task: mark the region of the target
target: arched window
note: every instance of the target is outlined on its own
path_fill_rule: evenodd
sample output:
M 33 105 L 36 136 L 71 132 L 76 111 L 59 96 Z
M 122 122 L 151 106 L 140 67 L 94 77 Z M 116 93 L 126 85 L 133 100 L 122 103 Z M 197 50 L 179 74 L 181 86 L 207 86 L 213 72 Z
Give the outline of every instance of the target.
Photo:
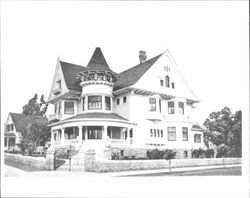
M 170 83 L 169 76 L 165 76 L 165 86 L 168 87 L 170 86 Z

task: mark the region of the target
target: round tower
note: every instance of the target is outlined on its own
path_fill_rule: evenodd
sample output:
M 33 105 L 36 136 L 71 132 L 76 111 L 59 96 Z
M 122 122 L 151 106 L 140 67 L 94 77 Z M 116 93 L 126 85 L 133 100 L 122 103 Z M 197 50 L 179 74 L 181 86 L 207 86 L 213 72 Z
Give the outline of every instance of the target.
M 98 46 L 94 52 L 85 70 L 80 73 L 79 77 L 81 81 L 80 84 L 82 88 L 81 101 L 82 99 L 82 108 L 81 108 L 83 112 L 112 112 L 112 94 L 114 82 L 118 79 L 118 75 L 110 69 L 106 61 L 100 48 Z

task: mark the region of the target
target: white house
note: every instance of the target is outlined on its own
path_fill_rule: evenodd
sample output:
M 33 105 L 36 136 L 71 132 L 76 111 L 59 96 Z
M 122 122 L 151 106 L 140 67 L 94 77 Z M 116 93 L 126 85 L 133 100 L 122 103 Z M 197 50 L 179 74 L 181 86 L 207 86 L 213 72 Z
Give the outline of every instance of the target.
M 118 152 L 120 156 L 136 155 L 144 150 L 156 148 L 161 149 L 175 149 L 178 153 L 178 157 L 191 157 L 190 153 L 192 149 L 197 149 L 204 146 L 203 141 L 203 134 L 201 130 L 192 130 L 192 120 L 190 116 L 192 111 L 193 105 L 199 101 L 195 96 L 182 77 L 173 59 L 168 50 L 152 58 L 147 60 L 146 51 L 140 51 L 139 58 L 139 64 L 129 69 L 118 74 L 111 70 L 106 61 L 100 48 L 96 48 L 89 62 L 86 67 L 65 62 L 58 60 L 56 68 L 49 98 L 49 102 L 54 105 L 54 114 L 49 116 L 49 120 L 51 128 L 51 145 L 50 150 L 69 145 L 73 145 L 77 149 L 94 149 L 100 158 L 104 156 L 103 151 L 108 149 L 113 152 Z
M 23 114 L 15 113 L 9 113 L 7 117 L 6 121 L 4 125 L 4 150 L 11 151 L 13 150 L 20 151 L 19 145 L 22 138 L 22 132 L 26 132 L 27 131 L 29 126 L 35 123 L 46 124 L 47 124 L 48 120 L 47 118 L 42 117 L 33 115 L 29 115 L 27 116 Z

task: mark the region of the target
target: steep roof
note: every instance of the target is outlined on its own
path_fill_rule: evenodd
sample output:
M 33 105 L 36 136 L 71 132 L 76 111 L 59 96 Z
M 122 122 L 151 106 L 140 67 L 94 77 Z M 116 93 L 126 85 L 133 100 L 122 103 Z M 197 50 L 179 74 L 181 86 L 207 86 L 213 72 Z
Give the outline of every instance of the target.
M 86 67 L 85 67 L 78 65 L 73 64 L 61 61 L 60 62 L 61 66 L 65 81 L 66 85 L 69 90 L 72 90 L 81 91 L 81 88 L 79 84 L 79 80 L 76 78 L 78 73 L 79 73 L 86 70 Z
M 131 85 L 135 84 L 144 74 L 159 58 L 162 54 L 159 55 L 154 57 L 148 60 L 133 67 L 127 70 L 120 73 L 119 76 L 120 76 L 118 81 L 114 83 L 114 91 Z
M 48 119 L 44 117 L 32 115 L 28 115 L 28 116 L 22 114 L 16 113 L 10 113 L 12 120 L 17 132 L 24 132 L 26 131 L 29 124 L 39 123 L 42 124 L 46 124 L 48 121 Z
M 94 52 L 86 68 L 89 70 L 100 70 L 109 71 L 114 73 L 109 67 L 100 48 L 101 47 L 97 47 Z
M 74 116 L 70 118 L 69 118 L 65 120 L 78 119 L 86 119 L 90 118 L 91 120 L 91 118 L 104 119 L 114 119 L 127 121 L 128 120 L 116 114 L 112 113 L 103 113 L 95 112 L 93 113 L 86 113 Z

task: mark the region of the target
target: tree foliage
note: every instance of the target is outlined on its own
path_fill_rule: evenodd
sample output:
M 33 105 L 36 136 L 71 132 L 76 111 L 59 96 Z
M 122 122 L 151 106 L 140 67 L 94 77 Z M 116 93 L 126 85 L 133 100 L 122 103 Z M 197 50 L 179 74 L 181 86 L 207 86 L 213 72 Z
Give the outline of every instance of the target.
M 23 153 L 27 150 L 31 152 L 31 153 L 35 151 L 40 142 L 44 142 L 44 143 L 50 139 L 50 127 L 46 126 L 48 125 L 37 123 L 35 123 L 28 126 L 26 131 L 22 133 L 22 138 L 20 146 Z
M 47 111 L 48 106 L 48 102 L 47 104 L 44 99 L 44 95 L 41 95 L 40 101 L 39 103 L 37 102 L 38 98 L 38 96 L 36 93 L 33 98 L 32 98 L 27 102 L 29 103 L 23 106 L 23 110 L 22 114 L 27 115 L 31 115 L 44 116 Z
M 223 151 L 220 156 L 226 156 L 239 157 L 241 156 L 242 142 L 241 140 L 242 136 L 241 126 L 242 114 L 241 110 L 237 111 L 234 115 L 228 107 L 224 107 L 221 111 L 216 112 L 212 112 L 206 120 L 205 119 L 204 125 L 206 129 L 206 131 L 204 135 L 206 141 L 213 143 L 218 149 L 218 151 Z

